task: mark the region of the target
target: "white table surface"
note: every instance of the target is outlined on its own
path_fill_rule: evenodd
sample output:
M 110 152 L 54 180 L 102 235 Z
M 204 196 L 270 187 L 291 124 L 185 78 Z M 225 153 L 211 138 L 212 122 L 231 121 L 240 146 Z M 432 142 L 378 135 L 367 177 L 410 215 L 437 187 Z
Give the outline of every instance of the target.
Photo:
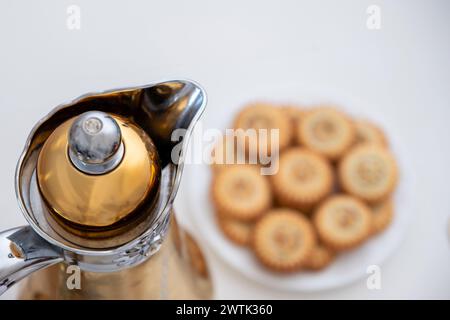
M 382 266 L 382 290 L 367 290 L 365 279 L 339 290 L 306 294 L 279 292 L 254 283 L 232 270 L 205 246 L 207 256 L 214 277 L 216 298 L 248 299 L 285 298 L 307 299 L 312 298 L 450 298 L 449 198 L 450 164 L 450 60 L 450 2 L 446 1 L 260 1 L 127 1 L 23 1 L 1 0 L 0 5 L 0 135 L 2 142 L 0 161 L 0 183 L 1 201 L 0 230 L 24 223 L 15 200 L 13 180 L 15 165 L 31 127 L 55 105 L 87 92 L 146 83 L 160 79 L 181 77 L 194 79 L 206 87 L 210 103 L 202 121 L 212 128 L 215 122 L 214 113 L 217 108 L 226 108 L 231 96 L 251 87 L 279 81 L 311 87 L 322 86 L 347 93 L 354 93 L 379 109 L 387 120 L 386 126 L 395 128 L 398 141 L 402 141 L 412 171 L 411 224 L 397 253 Z M 371 3 L 381 7 L 381 30 L 368 30 L 366 26 L 366 9 Z M 66 25 L 67 7 L 74 4 L 81 8 L 81 30 L 69 30 Z M 179 212 L 189 226 L 189 214 L 183 204 L 186 185 L 185 181 L 181 187 L 176 205 Z M 11 298 L 14 294 L 10 293 L 2 298 Z

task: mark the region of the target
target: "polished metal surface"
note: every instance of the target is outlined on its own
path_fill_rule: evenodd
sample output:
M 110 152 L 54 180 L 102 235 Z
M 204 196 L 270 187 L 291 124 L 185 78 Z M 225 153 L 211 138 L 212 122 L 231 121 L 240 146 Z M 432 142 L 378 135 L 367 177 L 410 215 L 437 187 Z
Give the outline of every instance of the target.
M 67 156 L 69 145 L 68 136 L 79 118 L 74 117 L 60 124 L 46 140 L 39 154 L 37 166 L 37 179 L 40 191 L 45 200 L 50 211 L 72 223 L 90 227 L 103 227 L 110 226 L 133 214 L 136 210 L 147 197 L 153 197 L 158 193 L 161 170 L 159 157 L 155 146 L 146 133 L 126 118 L 113 116 L 122 133 L 122 142 L 125 147 L 126 151 L 120 164 L 113 171 L 98 175 L 87 174 L 75 167 Z
M 13 285 L 26 276 L 31 273 L 59 262 L 63 261 L 62 250 L 50 244 L 41 238 L 32 230 L 30 226 L 26 226 L 8 230 L 0 233 L 0 295 Z
M 57 255 L 53 257 L 54 261 L 63 261 L 67 264 L 77 264 L 84 272 L 113 272 L 139 265 L 157 252 L 166 237 L 172 205 L 180 182 L 183 165 L 185 149 L 195 124 L 206 106 L 206 95 L 202 88 L 193 82 L 185 80 L 175 80 L 162 82 L 140 87 L 129 88 L 85 95 L 68 103 L 58 107 L 35 126 L 27 141 L 16 170 L 16 192 L 21 210 L 38 238 L 48 242 L 49 246 L 57 248 Z M 140 207 L 142 219 L 133 222 L 132 229 L 124 225 L 119 226 L 123 232 L 111 235 L 107 229 L 99 238 L 86 238 L 83 233 L 73 234 L 70 229 L 58 228 L 58 224 L 53 221 L 48 204 L 41 196 L 37 180 L 36 170 L 39 154 L 46 141 L 55 129 L 67 120 L 93 110 L 99 111 L 125 118 L 144 130 L 154 142 L 161 161 L 162 170 L 158 195 L 150 201 L 144 201 Z M 7 288 L 14 283 L 3 279 L 10 279 L 11 271 L 20 272 L 22 277 L 34 271 L 34 268 L 22 268 L 23 262 L 13 258 L 7 265 L 1 263 L 0 270 L 4 284 Z M 36 237 L 29 237 L 20 244 L 24 247 L 34 247 Z M 178 129 L 186 129 L 181 139 L 172 140 L 172 132 Z M 173 160 L 172 152 L 174 147 L 180 147 L 180 156 Z M 5 251 L 0 260 L 14 253 L 2 246 Z M 49 259 L 46 255 L 39 256 L 35 259 Z M 13 247 L 18 244 L 13 239 Z
M 70 128 L 68 145 L 70 159 L 75 166 L 82 172 L 95 175 L 108 173 L 117 167 L 123 159 L 124 153 L 124 147 L 120 127 L 112 116 L 106 113 L 98 111 L 89 111 L 79 115 Z

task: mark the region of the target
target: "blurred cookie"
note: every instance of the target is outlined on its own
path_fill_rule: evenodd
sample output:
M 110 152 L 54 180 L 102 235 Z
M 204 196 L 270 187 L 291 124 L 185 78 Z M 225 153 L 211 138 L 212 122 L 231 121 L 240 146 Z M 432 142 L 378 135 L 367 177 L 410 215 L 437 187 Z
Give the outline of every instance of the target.
M 281 108 L 281 109 L 286 115 L 292 123 L 292 124 L 296 125 L 299 123 L 306 113 L 306 112 L 303 108 L 291 105 L 286 105 Z
M 286 209 L 275 209 L 270 211 L 256 223 L 252 241 L 254 251 L 259 261 L 270 269 L 281 272 L 289 272 L 296 271 L 304 265 L 316 243 L 314 230 L 309 220 L 300 213 L 294 210 Z
M 355 136 L 355 130 L 353 124 L 345 114 L 330 107 L 322 107 L 313 109 L 305 114 L 297 131 L 297 138 L 300 143 L 314 151 L 319 153 L 332 160 L 335 160 L 344 154 L 354 142 Z
M 351 196 L 343 195 L 337 195 L 329 198 L 320 206 L 314 216 L 313 220 L 320 240 L 327 246 L 337 251 L 346 250 L 353 248 L 365 241 L 370 236 L 373 222 L 371 209 L 361 201 Z
M 397 167 L 394 157 L 386 148 L 372 144 L 364 144 L 353 149 L 344 157 L 339 165 L 338 173 L 341 186 L 347 192 L 371 203 L 382 201 L 388 197 L 395 189 L 398 177 Z
M 224 135 L 218 138 L 211 151 L 211 157 L 210 161 L 213 172 L 216 173 L 220 170 L 226 167 L 237 163 L 237 159 L 238 157 L 236 145 L 234 136 L 228 136 Z
M 389 199 L 380 203 L 376 204 L 372 206 L 373 224 L 373 233 L 376 234 L 382 231 L 387 228 L 390 224 L 392 220 L 394 212 L 394 207 L 392 199 Z
M 253 228 L 253 224 L 248 222 L 244 222 L 239 220 L 227 218 L 222 215 L 218 214 L 217 220 L 220 227 L 223 232 L 230 240 L 239 245 L 246 246 L 250 244 L 251 240 L 252 232 Z
M 332 168 L 326 159 L 312 151 L 299 147 L 295 147 L 287 150 L 281 154 L 279 161 L 279 169 L 277 173 L 270 177 L 277 202 L 282 205 L 301 210 L 308 210 L 313 206 L 323 199 L 332 191 L 333 185 L 333 175 Z
M 244 137 L 248 138 L 246 142 L 246 147 L 256 152 L 263 148 L 267 155 L 272 153 L 272 147 L 275 143 L 278 144 L 280 151 L 290 143 L 292 135 L 290 120 L 280 108 L 264 103 L 254 103 L 243 108 L 236 117 L 234 123 L 234 129 L 241 129 L 245 130 L 252 129 L 256 130 L 254 136 L 243 133 Z M 271 129 L 279 129 L 279 137 L 278 141 L 271 141 Z M 267 129 L 266 135 L 259 131 L 261 129 Z M 238 138 L 243 135 L 237 134 Z
M 288 105 L 290 106 L 284 106 L 282 107 L 282 111 L 283 111 L 290 121 L 291 125 L 292 139 L 291 139 L 293 144 L 297 143 L 297 140 L 294 133 L 297 131 L 300 124 L 301 118 L 302 120 L 306 112 L 304 109 L 296 106 Z
M 223 168 L 238 165 L 269 166 L 274 159 L 268 155 L 264 154 L 263 158 L 260 158 L 258 153 L 250 154 L 250 150 L 246 149 L 245 143 L 239 143 L 236 136 L 231 134 L 228 136 L 224 136 L 217 141 L 211 152 L 210 164 L 214 174 Z
M 253 220 L 261 216 L 264 212 L 270 208 L 272 201 L 270 186 L 266 177 L 261 175 L 259 169 L 254 166 L 237 165 L 224 168 L 214 176 L 212 184 L 212 198 L 217 211 L 230 218 L 246 221 Z
M 359 119 L 354 121 L 356 132 L 356 143 L 361 144 L 365 143 L 378 144 L 384 146 L 388 146 L 387 140 L 382 130 L 377 126 L 370 121 L 361 119 Z
M 322 244 L 317 244 L 313 249 L 309 257 L 306 261 L 304 266 L 306 270 L 307 269 L 317 271 L 325 268 L 326 267 L 334 260 L 335 254 L 334 252 L 325 246 L 321 245 Z

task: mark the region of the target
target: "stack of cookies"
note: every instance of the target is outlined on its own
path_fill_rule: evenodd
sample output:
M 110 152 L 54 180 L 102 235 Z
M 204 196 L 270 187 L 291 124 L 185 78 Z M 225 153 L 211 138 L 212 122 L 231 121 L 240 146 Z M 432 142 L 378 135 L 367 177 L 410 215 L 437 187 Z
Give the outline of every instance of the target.
M 243 108 L 235 118 L 233 128 L 241 129 L 279 129 L 279 155 L 272 161 L 277 161 L 278 170 L 272 175 L 262 175 L 259 164 L 237 164 L 229 158 L 249 158 L 249 150 L 258 150 L 275 144 L 265 135 L 249 139 L 240 149 L 236 147 L 235 139 L 222 138 L 213 150 L 213 156 L 211 194 L 218 224 L 225 235 L 236 244 L 248 247 L 262 264 L 274 271 L 283 272 L 293 272 L 301 270 L 320 270 L 329 265 L 338 253 L 356 248 L 384 229 L 390 224 L 394 210 L 392 197 L 398 178 L 398 169 L 383 131 L 370 121 L 353 118 L 336 107 L 322 106 L 303 108 L 292 106 L 277 106 L 265 103 L 254 103 Z

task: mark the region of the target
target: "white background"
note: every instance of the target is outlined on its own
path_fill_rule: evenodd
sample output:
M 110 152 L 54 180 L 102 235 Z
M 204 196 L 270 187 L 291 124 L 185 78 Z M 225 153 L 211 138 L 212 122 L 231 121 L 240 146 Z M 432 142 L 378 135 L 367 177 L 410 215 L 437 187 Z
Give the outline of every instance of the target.
M 205 126 L 215 126 L 215 110 L 229 107 L 232 95 L 272 83 L 289 82 L 302 86 L 325 87 L 362 97 L 384 115 L 385 125 L 395 129 L 397 140 L 402 143 L 412 170 L 413 192 L 411 196 L 412 222 L 398 251 L 382 266 L 382 290 L 369 291 L 364 280 L 342 289 L 311 294 L 296 294 L 275 291 L 247 280 L 224 264 L 211 249 L 206 251 L 215 282 L 216 298 L 450 298 L 449 197 L 450 163 L 449 140 L 450 130 L 450 1 L 236 1 L 116 1 L 35 1 L 1 0 L 0 5 L 0 133 L 1 140 L 0 169 L 0 187 L 1 197 L 0 228 L 4 229 L 25 223 L 16 204 L 13 182 L 15 165 L 31 127 L 53 107 L 86 92 L 148 83 L 159 79 L 183 77 L 196 80 L 206 88 L 210 103 L 203 119 Z M 366 26 L 366 8 L 372 4 L 379 5 L 382 11 L 381 30 L 368 30 Z M 66 9 L 71 3 L 81 7 L 81 30 L 68 30 Z M 187 183 L 183 183 L 177 202 L 178 214 L 189 217 L 182 200 Z

